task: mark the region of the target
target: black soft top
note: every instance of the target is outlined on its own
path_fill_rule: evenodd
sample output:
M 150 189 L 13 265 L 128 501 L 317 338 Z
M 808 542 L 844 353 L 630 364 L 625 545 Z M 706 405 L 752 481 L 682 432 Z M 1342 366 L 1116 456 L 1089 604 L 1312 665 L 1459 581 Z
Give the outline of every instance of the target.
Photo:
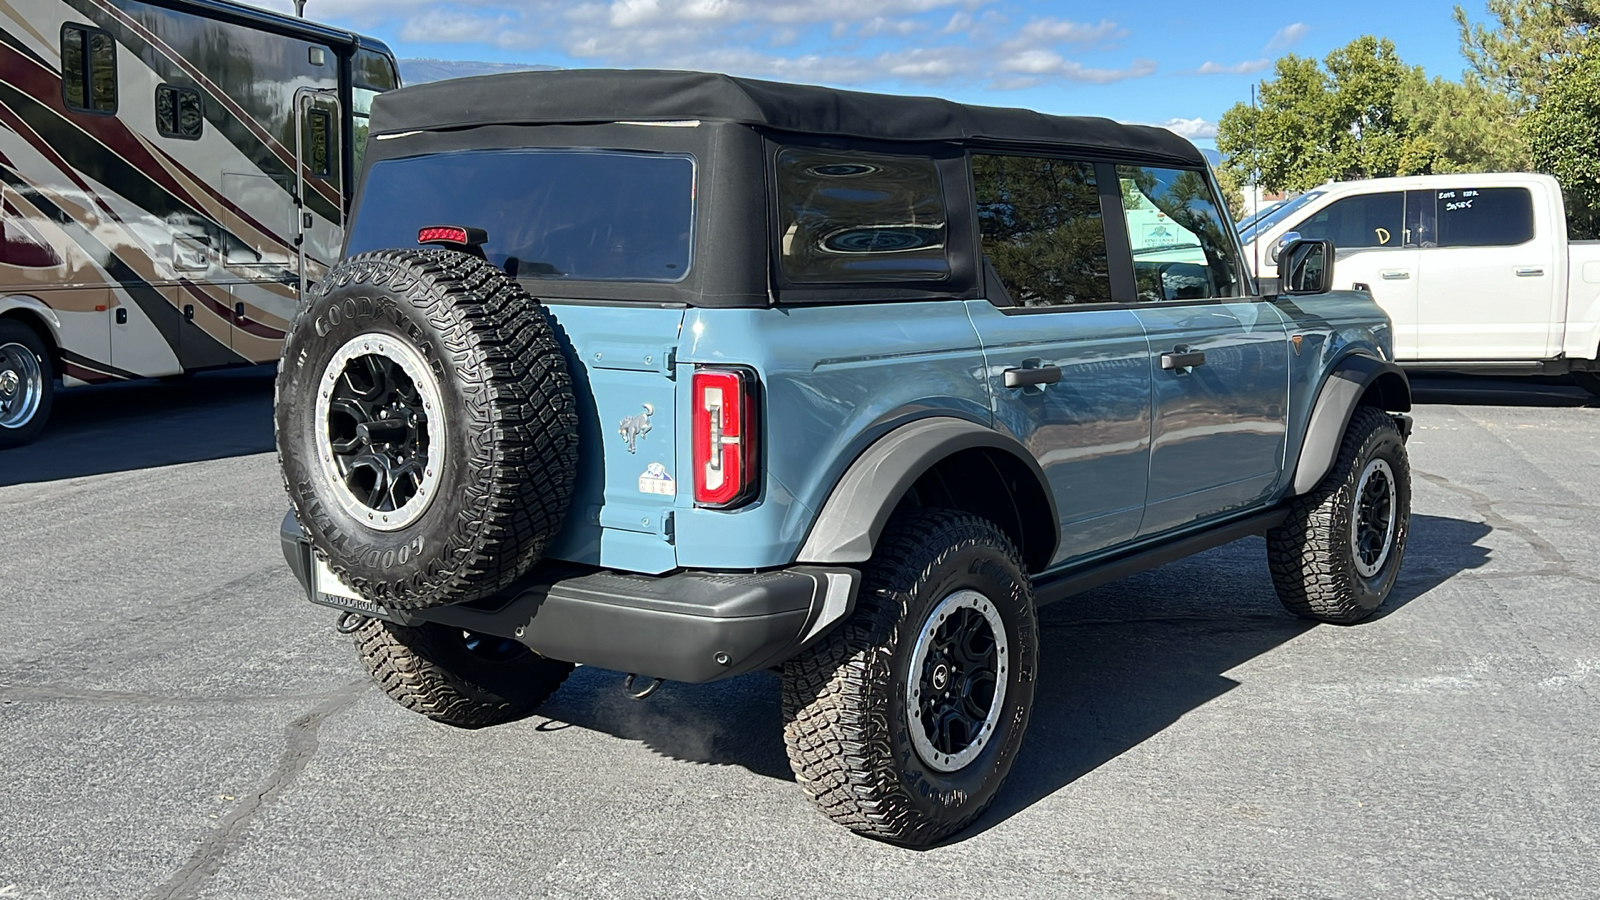
M 1022 109 L 972 106 L 935 98 L 886 95 L 764 81 L 700 72 L 596 69 L 506 73 L 418 85 L 379 95 L 374 102 L 371 126 L 374 134 L 442 130 L 487 125 L 578 124 L 629 121 L 671 121 L 694 120 L 738 123 L 787 132 L 891 141 L 960 141 L 1061 145 L 1107 154 L 1138 156 L 1193 168 L 1204 167 L 1206 161 L 1190 142 L 1163 128 L 1121 124 L 1105 118 L 1053 116 Z

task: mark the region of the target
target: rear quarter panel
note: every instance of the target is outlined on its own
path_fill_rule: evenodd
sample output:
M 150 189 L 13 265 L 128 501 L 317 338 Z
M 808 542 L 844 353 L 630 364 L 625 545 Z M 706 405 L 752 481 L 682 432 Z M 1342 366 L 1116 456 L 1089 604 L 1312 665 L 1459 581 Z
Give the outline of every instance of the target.
M 984 360 L 976 334 L 962 302 L 945 301 L 751 309 L 692 309 L 687 314 L 678 355 L 678 458 L 685 461 L 678 498 L 676 540 L 679 565 L 689 568 L 757 568 L 792 563 L 820 507 L 847 467 L 874 441 L 898 425 L 921 418 L 944 414 L 991 426 Z M 690 381 L 695 365 L 745 365 L 759 372 L 763 393 L 762 452 L 765 485 L 756 502 L 734 511 L 703 510 L 693 507 L 690 434 L 688 420 Z
M 1567 357 L 1575 359 L 1600 359 L 1600 241 L 1573 242 L 1569 245 L 1567 273 L 1567 318 L 1563 349 Z

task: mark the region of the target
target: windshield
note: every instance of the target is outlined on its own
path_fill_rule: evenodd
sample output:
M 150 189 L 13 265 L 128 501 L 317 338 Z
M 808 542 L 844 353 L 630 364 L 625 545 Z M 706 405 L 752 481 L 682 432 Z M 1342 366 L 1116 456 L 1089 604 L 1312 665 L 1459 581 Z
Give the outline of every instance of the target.
M 1290 201 L 1287 200 L 1277 200 L 1253 212 L 1237 223 L 1237 230 L 1242 231 L 1260 219 L 1274 212 Z
M 1248 226 L 1240 228 L 1240 238 L 1242 243 L 1252 242 L 1281 222 L 1286 220 L 1305 206 L 1324 194 L 1324 191 L 1310 191 L 1285 203 Z
M 519 149 L 464 151 L 378 161 L 370 169 L 349 238 L 346 254 L 416 245 L 420 228 L 450 224 L 485 229 L 489 238 L 483 248 L 488 261 L 517 277 L 575 280 L 674 282 L 685 277 L 690 263 L 695 184 L 694 161 L 689 156 L 624 151 Z

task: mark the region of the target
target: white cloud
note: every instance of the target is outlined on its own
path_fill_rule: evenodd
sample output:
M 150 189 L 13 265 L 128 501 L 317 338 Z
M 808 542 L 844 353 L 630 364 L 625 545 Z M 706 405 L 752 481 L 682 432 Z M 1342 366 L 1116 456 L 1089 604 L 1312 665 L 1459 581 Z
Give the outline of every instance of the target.
M 1200 117 L 1194 118 L 1173 118 L 1162 123 L 1157 127 L 1163 127 L 1189 140 L 1205 140 L 1214 139 L 1217 134 L 1217 124 Z
M 1310 26 L 1302 22 L 1297 22 L 1279 29 L 1264 47 L 1263 52 L 1270 53 L 1290 49 L 1299 43 L 1310 30 Z
M 1260 59 L 1229 65 L 1208 61 L 1201 65 L 1194 73 L 1203 75 L 1220 74 L 1247 74 L 1265 70 L 1270 64 L 1270 60 L 1264 59 Z
M 544 63 L 559 54 L 594 65 L 677 68 L 846 85 L 888 82 L 934 85 L 960 82 L 1004 90 L 1057 82 L 1103 84 L 1153 74 L 1157 63 L 1144 59 L 1100 63 L 1130 31 L 1114 21 L 1080 22 L 1051 17 L 1011 18 L 1023 5 L 1011 0 L 588 0 L 309 0 L 311 17 L 336 20 L 360 30 L 388 26 L 401 42 L 487 44 Z M 263 0 L 275 8 L 286 9 L 293 0 Z M 1082 57 L 1095 53 L 1094 66 Z

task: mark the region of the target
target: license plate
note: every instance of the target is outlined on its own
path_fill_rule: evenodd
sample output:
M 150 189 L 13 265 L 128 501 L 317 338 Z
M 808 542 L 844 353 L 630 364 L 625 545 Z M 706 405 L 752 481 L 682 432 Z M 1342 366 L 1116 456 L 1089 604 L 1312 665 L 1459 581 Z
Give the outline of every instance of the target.
M 382 606 L 364 598 L 354 589 L 347 585 L 332 572 L 324 561 L 313 556 L 312 593 L 312 600 L 323 605 L 360 612 L 367 615 L 386 619 L 390 618 L 389 612 Z

